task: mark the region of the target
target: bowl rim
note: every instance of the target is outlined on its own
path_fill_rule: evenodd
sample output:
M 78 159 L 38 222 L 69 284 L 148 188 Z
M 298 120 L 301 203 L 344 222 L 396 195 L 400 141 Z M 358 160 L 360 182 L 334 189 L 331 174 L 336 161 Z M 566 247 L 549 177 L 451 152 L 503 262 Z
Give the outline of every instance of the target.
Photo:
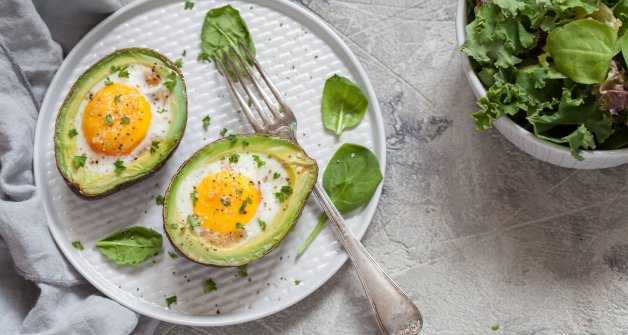
M 468 22 L 466 10 L 466 5 L 468 0 L 458 0 L 455 19 L 456 25 L 456 33 L 458 52 L 461 56 L 463 69 L 476 98 L 482 97 L 486 96 L 486 90 L 474 71 L 469 57 L 460 50 L 466 38 L 465 28 Z M 571 157 L 571 150 L 567 147 L 540 138 L 516 123 L 508 117 L 502 117 L 497 120 L 504 126 L 508 128 L 514 133 L 537 146 L 541 146 L 557 154 L 568 155 Z M 579 153 L 585 160 L 616 157 L 624 157 L 628 156 L 628 147 L 623 149 L 605 150 L 589 150 L 581 149 Z

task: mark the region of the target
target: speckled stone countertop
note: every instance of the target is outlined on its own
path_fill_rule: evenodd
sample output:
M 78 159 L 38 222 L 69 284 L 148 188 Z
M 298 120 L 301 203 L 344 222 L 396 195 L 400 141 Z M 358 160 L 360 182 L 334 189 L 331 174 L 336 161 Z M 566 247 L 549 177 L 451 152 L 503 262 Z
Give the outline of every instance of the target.
M 461 68 L 455 35 L 455 0 L 303 0 L 298 2 L 322 18 L 342 37 L 364 66 L 377 93 L 386 126 L 388 162 L 383 193 L 373 222 L 362 242 L 383 268 L 417 304 L 424 314 L 424 334 L 619 334 L 628 332 L 628 166 L 596 171 L 581 171 L 559 168 L 537 160 L 522 152 L 495 131 L 477 132 L 469 115 L 475 108 L 475 100 Z M 163 334 L 378 334 L 368 301 L 352 267 L 348 262 L 331 280 L 312 295 L 287 310 L 257 321 L 231 327 L 201 328 L 162 324 L 158 332 Z M 497 323 L 501 328 L 495 332 L 490 328 Z

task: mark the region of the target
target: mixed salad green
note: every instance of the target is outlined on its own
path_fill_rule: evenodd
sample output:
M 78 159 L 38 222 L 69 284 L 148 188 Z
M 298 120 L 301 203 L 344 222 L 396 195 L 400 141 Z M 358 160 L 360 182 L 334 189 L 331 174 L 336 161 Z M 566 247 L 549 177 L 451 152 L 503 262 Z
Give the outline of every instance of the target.
M 573 157 L 582 161 L 580 149 L 616 149 L 628 147 L 628 104 L 627 78 L 628 38 L 623 39 L 628 26 L 628 0 L 611 1 L 601 0 L 468 0 L 468 23 L 466 30 L 466 40 L 461 50 L 471 58 L 476 73 L 487 90 L 486 96 L 478 100 L 479 111 L 473 114 L 478 130 L 488 129 L 500 117 L 507 116 L 542 139 L 569 146 Z

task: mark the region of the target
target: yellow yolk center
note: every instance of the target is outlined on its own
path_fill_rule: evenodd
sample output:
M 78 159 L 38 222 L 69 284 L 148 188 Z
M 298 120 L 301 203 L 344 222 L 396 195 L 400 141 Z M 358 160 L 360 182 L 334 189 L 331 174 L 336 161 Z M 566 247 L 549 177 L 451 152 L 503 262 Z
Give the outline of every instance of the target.
M 151 121 L 151 111 L 149 102 L 136 88 L 117 83 L 115 83 L 104 87 L 91 97 L 85 109 L 82 125 L 82 129 L 86 140 L 91 149 L 96 152 L 110 156 L 127 155 L 142 142 L 146 135 Z
M 196 188 L 198 196 L 193 211 L 201 222 L 201 226 L 216 232 L 223 233 L 227 233 L 235 231 L 238 227 L 238 223 L 244 227 L 254 216 L 258 208 L 261 195 L 259 191 L 251 180 L 244 176 L 231 170 L 225 170 L 210 175 L 204 178 Z

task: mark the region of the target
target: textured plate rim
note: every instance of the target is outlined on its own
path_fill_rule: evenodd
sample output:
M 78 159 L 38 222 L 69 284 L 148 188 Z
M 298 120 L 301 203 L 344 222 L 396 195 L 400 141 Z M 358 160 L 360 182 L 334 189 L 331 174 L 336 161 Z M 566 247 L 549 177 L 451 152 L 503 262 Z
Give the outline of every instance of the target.
M 50 198 L 43 197 L 43 203 L 49 229 L 58 247 L 73 266 L 87 281 L 108 297 L 135 312 L 166 322 L 192 326 L 224 326 L 253 321 L 279 312 L 293 305 L 307 297 L 327 282 L 343 266 L 347 259 L 346 253 L 342 252 L 329 263 L 329 270 L 321 276 L 322 280 L 297 292 L 273 307 L 257 313 L 235 314 L 237 315 L 222 314 L 220 318 L 186 314 L 174 311 L 157 309 L 146 303 L 133 298 L 129 298 L 109 289 L 99 278 L 92 277 L 91 270 L 85 269 L 75 257 L 68 243 L 61 243 L 67 238 L 63 229 L 52 221 Z M 374 150 L 379 157 L 382 173 L 385 177 L 386 155 L 386 146 L 383 120 L 377 97 L 365 71 L 355 55 L 326 22 L 311 11 L 287 0 L 278 0 L 270 2 L 255 0 L 244 0 L 251 3 L 257 3 L 291 17 L 301 25 L 306 25 L 337 53 L 341 59 L 346 57 L 347 65 L 368 97 L 373 111 L 375 136 L 373 140 Z M 99 41 L 95 36 L 112 22 L 131 11 L 156 2 L 149 0 L 139 0 L 118 10 L 97 25 L 81 39 L 67 56 L 57 71 L 46 93 L 40 111 L 51 109 L 54 98 L 49 94 L 55 86 L 60 85 L 61 75 L 71 64 L 73 58 L 79 59 L 79 51 Z M 43 144 L 46 139 L 42 138 L 44 130 L 43 118 L 38 117 L 34 142 L 34 179 L 38 191 L 44 193 L 38 180 L 45 180 L 45 160 L 42 154 Z M 380 198 L 383 186 L 383 181 L 377 189 L 368 205 L 362 211 L 368 219 L 367 224 L 359 225 L 354 232 L 359 239 L 363 237 L 371 223 Z M 163 4 L 170 1 L 164 0 Z

